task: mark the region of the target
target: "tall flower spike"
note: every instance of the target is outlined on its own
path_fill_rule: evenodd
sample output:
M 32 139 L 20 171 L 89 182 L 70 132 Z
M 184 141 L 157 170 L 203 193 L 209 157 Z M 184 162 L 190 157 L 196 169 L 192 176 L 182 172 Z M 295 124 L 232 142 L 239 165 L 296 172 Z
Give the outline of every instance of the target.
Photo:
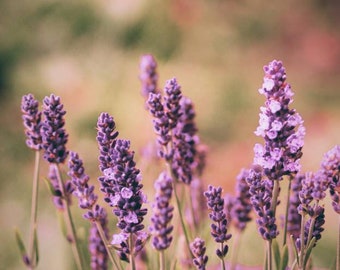
M 254 166 L 254 168 L 250 170 L 246 180 L 249 186 L 249 193 L 251 197 L 250 199 L 253 206 L 254 211 L 256 212 L 257 216 L 256 222 L 258 226 L 258 230 L 260 234 L 264 240 L 270 240 L 276 238 L 278 232 L 276 223 L 276 219 L 273 212 L 271 208 L 271 203 L 273 186 L 273 182 L 266 178 L 262 179 L 263 173 L 262 168 L 258 166 Z
M 141 90 L 142 95 L 147 99 L 149 95 L 149 93 L 157 93 L 159 92 L 157 87 L 158 79 L 157 68 L 157 64 L 154 58 L 151 54 L 146 54 L 141 57 L 140 62 L 140 74 L 139 78 L 140 80 L 142 85 Z
M 170 205 L 172 194 L 173 189 L 172 184 L 172 179 L 163 171 L 155 183 L 156 195 L 155 201 L 153 207 L 153 214 L 151 218 L 151 224 L 150 230 L 153 235 L 152 244 L 155 249 L 159 250 L 163 250 L 168 248 L 172 242 L 172 238 L 171 234 L 173 227 L 170 223 L 172 219 L 174 207 Z
M 332 205 L 335 212 L 339 214 L 340 214 L 340 145 L 337 145 L 334 147 L 325 154 L 321 164 L 321 167 L 320 172 L 324 178 L 328 179 L 329 183 L 330 193 L 332 201 Z
M 190 248 L 194 256 L 193 263 L 197 270 L 204 270 L 206 269 L 206 265 L 208 261 L 208 257 L 209 256 L 205 255 L 206 249 L 204 240 L 203 240 L 199 238 L 195 238 L 193 242 L 190 244 Z
M 45 119 L 42 125 L 42 138 L 44 151 L 44 158 L 50 163 L 63 163 L 67 157 L 68 153 L 66 148 L 66 144 L 68 140 L 68 135 L 64 128 L 65 123 L 64 118 L 65 113 L 67 112 L 63 109 L 63 105 L 59 99 L 61 98 L 52 94 L 48 97 L 45 97 L 43 101 L 43 112 Z
M 250 199 L 249 186 L 246 181 L 249 174 L 249 170 L 242 169 L 236 179 L 237 180 L 236 185 L 235 195 L 232 200 L 230 212 L 230 216 L 236 228 L 242 232 L 245 228 L 247 223 L 251 220 L 250 213 L 252 209 L 252 205 Z
M 22 97 L 21 107 L 23 123 L 25 128 L 26 139 L 26 143 L 29 148 L 36 150 L 42 149 L 41 125 L 41 112 L 39 112 L 39 103 L 31 93 Z
M 216 251 L 217 256 L 222 260 L 228 252 L 228 244 L 224 244 L 231 238 L 231 234 L 227 234 L 227 227 L 228 223 L 224 209 L 224 199 L 221 197 L 222 189 L 221 187 L 214 187 L 209 184 L 208 190 L 204 194 L 207 199 L 207 205 L 210 212 L 209 217 L 213 222 L 211 225 L 211 234 L 216 242 L 222 244 Z
M 256 144 L 254 150 L 255 154 L 254 163 L 260 165 L 264 168 L 264 172 L 270 180 L 281 180 L 284 175 L 296 174 L 300 169 L 299 159 L 302 155 L 302 149 L 304 142 L 305 129 L 303 125 L 303 121 L 301 117 L 295 110 L 289 108 L 289 104 L 293 102 L 292 98 L 293 94 L 291 87 L 286 81 L 286 73 L 281 61 L 274 60 L 264 67 L 265 74 L 262 88 L 259 89 L 259 93 L 265 95 L 266 99 L 265 106 L 261 108 L 259 124 L 255 134 L 264 138 L 265 142 L 264 146 L 260 144 Z
M 102 172 L 111 166 L 112 159 L 110 151 L 112 151 L 113 147 L 114 147 L 115 141 L 118 135 L 118 131 L 115 131 L 116 127 L 115 121 L 114 121 L 113 117 L 108 114 L 109 113 L 107 113 L 102 112 L 98 118 L 97 125 L 97 140 L 100 152 L 99 161 L 100 162 L 99 167 Z

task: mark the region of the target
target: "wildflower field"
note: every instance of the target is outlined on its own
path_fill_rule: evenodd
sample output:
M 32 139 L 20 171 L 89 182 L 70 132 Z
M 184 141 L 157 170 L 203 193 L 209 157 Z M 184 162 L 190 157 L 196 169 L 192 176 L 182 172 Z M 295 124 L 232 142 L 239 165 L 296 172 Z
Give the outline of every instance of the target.
M 161 3 L 152 1 L 136 5 L 112 3 L 24 3 L 20 9 L 4 1 L 8 14 L 3 19 L 8 26 L 8 40 L 0 43 L 0 86 L 2 117 L 1 176 L 1 226 L 0 269 L 280 269 L 340 269 L 340 198 L 339 91 L 340 35 L 336 28 L 336 2 L 324 7 L 313 4 L 298 4 L 293 12 L 289 7 L 290 3 L 268 6 L 262 17 L 258 16 L 264 8 L 261 3 L 245 2 L 244 6 L 226 1 Z M 20 20 L 13 20 L 10 14 L 22 15 Z

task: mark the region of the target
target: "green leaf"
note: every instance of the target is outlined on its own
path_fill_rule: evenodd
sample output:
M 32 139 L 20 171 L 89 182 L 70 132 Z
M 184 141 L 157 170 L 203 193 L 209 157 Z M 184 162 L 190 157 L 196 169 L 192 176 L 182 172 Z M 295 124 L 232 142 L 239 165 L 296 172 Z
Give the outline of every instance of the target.
M 58 211 L 57 215 L 58 217 L 59 224 L 61 229 L 61 231 L 65 238 L 68 240 L 68 235 L 66 226 L 63 214 Z
M 37 266 L 39 261 L 39 252 L 38 239 L 37 230 L 35 227 L 34 234 L 34 247 L 33 247 L 35 251 L 35 266 Z
M 299 253 L 296 246 L 294 237 L 293 236 L 292 234 L 290 237 L 291 239 L 294 253 L 298 266 L 299 266 L 301 265 L 299 255 Z
M 306 250 L 306 254 L 304 259 L 303 266 L 306 266 L 312 251 L 312 250 L 314 247 L 316 240 L 316 239 L 314 236 L 309 243 L 307 248 Z
M 288 264 L 289 257 L 288 252 L 288 248 L 286 244 L 285 246 L 283 246 L 282 254 L 280 264 L 280 268 L 278 269 L 282 270 L 285 270 Z
M 273 252 L 275 263 L 276 269 L 279 269 L 280 261 L 281 260 L 280 255 L 280 251 L 278 243 L 276 239 L 273 239 L 272 244 Z
M 56 191 L 49 180 L 50 179 L 44 178 L 44 181 L 51 195 L 55 196 L 59 196 L 60 198 L 61 194 L 58 194 L 60 193 Z
M 18 229 L 16 227 L 15 232 L 15 236 L 16 240 L 20 253 L 23 259 L 26 255 L 27 257 L 27 254 L 24 242 L 22 239 L 22 237 Z

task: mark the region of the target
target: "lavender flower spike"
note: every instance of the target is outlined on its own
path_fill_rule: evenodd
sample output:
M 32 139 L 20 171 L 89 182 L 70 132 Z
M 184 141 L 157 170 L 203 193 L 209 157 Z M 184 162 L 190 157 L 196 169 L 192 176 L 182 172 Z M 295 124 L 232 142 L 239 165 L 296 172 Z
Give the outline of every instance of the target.
M 149 93 L 157 93 L 159 92 L 157 88 L 158 77 L 157 70 L 157 64 L 154 58 L 151 54 L 146 54 L 141 57 L 140 62 L 140 74 L 139 78 L 141 82 L 142 86 L 141 91 L 142 95 L 147 99 L 149 95 Z
M 67 157 L 68 153 L 66 148 L 66 144 L 68 140 L 68 135 L 64 128 L 65 123 L 64 118 L 65 113 L 67 112 L 63 109 L 63 105 L 60 100 L 60 97 L 51 94 L 50 97 L 45 97 L 43 101 L 43 112 L 45 119 L 42 125 L 42 138 L 44 151 L 44 158 L 50 163 L 63 163 Z
M 222 248 L 216 250 L 216 254 L 222 261 L 228 252 L 228 245 L 223 244 L 231 238 L 231 234 L 227 234 L 227 225 L 228 223 L 224 209 L 224 200 L 221 196 L 222 190 L 221 186 L 217 188 L 209 185 L 208 190 L 203 194 L 207 199 L 207 205 L 209 210 L 211 211 L 209 215 L 210 218 L 214 223 L 211 224 L 211 234 L 214 238 L 215 242 L 220 243 Z
M 258 230 L 263 239 L 268 241 L 275 238 L 278 234 L 277 225 L 275 224 L 276 220 L 273 212 L 271 208 L 271 203 L 273 186 L 273 182 L 266 178 L 262 180 L 263 173 L 262 168 L 258 166 L 254 166 L 254 168 L 250 170 L 248 176 L 246 180 L 249 186 L 249 193 L 252 197 L 250 199 L 254 210 L 258 216 L 256 222 L 258 226 Z
M 329 183 L 330 193 L 332 200 L 332 206 L 336 213 L 340 214 L 340 145 L 337 145 L 334 147 L 325 154 L 322 162 L 320 172 L 324 178 L 328 179 Z
M 281 180 L 284 175 L 296 174 L 300 169 L 299 159 L 301 158 L 302 154 L 301 150 L 304 143 L 305 130 L 301 116 L 293 109 L 289 109 L 289 104 L 293 101 L 292 97 L 293 93 L 290 86 L 286 81 L 286 72 L 281 61 L 274 60 L 264 67 L 265 74 L 262 88 L 259 89 L 260 94 L 265 95 L 266 99 L 265 106 L 261 108 L 259 124 L 255 134 L 264 138 L 265 142 L 264 146 L 260 144 L 256 144 L 254 150 L 255 154 L 254 163 L 263 167 L 265 175 L 271 180 Z
M 32 94 L 22 96 L 21 109 L 23 114 L 22 116 L 23 122 L 25 129 L 26 139 L 26 143 L 29 148 L 36 150 L 42 149 L 41 127 L 41 112 L 39 112 L 39 104 Z
M 206 269 L 206 265 L 208 261 L 208 257 L 209 256 L 205 255 L 206 249 L 204 240 L 203 240 L 199 238 L 195 238 L 193 242 L 190 244 L 190 248 L 194 256 L 193 263 L 197 270 L 204 270 Z
M 174 207 L 170 205 L 170 201 L 172 196 L 173 187 L 172 186 L 172 179 L 164 172 L 160 174 L 160 175 L 157 181 L 155 182 L 156 194 L 155 202 L 153 206 L 153 215 L 151 218 L 152 226 L 151 224 L 150 231 L 154 236 L 152 240 L 152 244 L 156 250 L 162 250 L 167 249 L 170 245 L 172 241 L 172 236 L 170 235 L 173 229 L 173 226 L 169 224 L 172 220 Z

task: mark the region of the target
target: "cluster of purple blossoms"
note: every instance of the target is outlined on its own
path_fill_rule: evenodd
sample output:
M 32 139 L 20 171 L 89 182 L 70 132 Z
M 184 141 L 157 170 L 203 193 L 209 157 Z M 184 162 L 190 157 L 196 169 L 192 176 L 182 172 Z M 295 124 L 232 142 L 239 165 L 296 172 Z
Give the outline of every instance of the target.
M 295 240 L 296 239 L 300 236 L 301 230 L 301 216 L 299 213 L 298 208 L 300 204 L 300 202 L 299 193 L 302 187 L 302 182 L 305 177 L 305 174 L 300 174 L 299 172 L 291 181 L 291 190 L 289 200 L 288 212 L 287 221 L 287 233 L 290 237 L 291 234 Z
M 222 191 L 222 187 L 214 187 L 209 185 L 207 190 L 204 194 L 207 200 L 207 204 L 208 208 L 211 212 L 209 214 L 210 219 L 215 223 L 211 223 L 211 234 L 214 238 L 215 242 L 222 244 L 221 249 L 218 248 L 216 251 L 217 256 L 221 259 L 225 257 L 228 252 L 228 245 L 222 245 L 231 238 L 231 234 L 227 234 L 227 230 L 228 222 L 226 218 L 226 214 L 224 210 L 224 200 L 221 195 Z
M 266 145 L 256 144 L 254 148 L 255 156 L 254 163 L 263 167 L 265 175 L 271 180 L 282 180 L 283 175 L 289 175 L 296 174 L 300 169 L 299 161 L 302 155 L 301 151 L 304 143 L 305 130 L 301 116 L 293 109 L 289 109 L 289 104 L 293 101 L 292 97 L 293 93 L 290 86 L 286 81 L 286 73 L 281 61 L 274 60 L 264 67 L 265 74 L 262 88 L 259 89 L 259 93 L 266 96 L 265 107 L 261 107 L 259 125 L 254 134 L 263 137 Z
M 208 261 L 208 257 L 209 256 L 205 255 L 206 249 L 204 240 L 203 240 L 199 238 L 195 238 L 193 242 L 190 244 L 190 248 L 192 253 L 194 256 L 193 263 L 197 270 L 204 270 L 206 269 L 206 265 Z
M 157 93 L 159 92 L 157 88 L 158 79 L 157 68 L 157 63 L 152 55 L 148 54 L 141 56 L 140 65 L 140 75 L 139 77 L 142 85 L 141 90 L 142 95 L 147 99 L 148 99 L 149 93 Z
M 155 201 L 153 207 L 153 214 L 151 218 L 151 222 L 150 231 L 153 235 L 152 243 L 153 247 L 157 250 L 162 250 L 166 249 L 171 245 L 172 239 L 171 232 L 173 231 L 173 227 L 170 223 L 172 219 L 174 207 L 170 203 L 172 196 L 173 189 L 172 184 L 172 179 L 163 171 L 155 183 L 156 194 Z
M 340 214 L 340 145 L 337 145 L 334 147 L 325 154 L 321 164 L 321 167 L 320 172 L 323 178 L 326 179 L 329 183 L 329 187 L 330 193 L 332 200 L 332 204 L 333 208 L 336 213 Z
M 63 109 L 63 105 L 60 100 L 60 97 L 51 94 L 50 97 L 45 97 L 43 101 L 43 113 L 45 117 L 41 129 L 41 133 L 44 151 L 44 158 L 50 163 L 57 163 L 55 164 L 63 163 L 67 157 L 68 153 L 66 148 L 66 144 L 68 140 L 68 135 L 64 128 L 65 123 L 64 116 L 67 112 Z
M 245 229 L 248 222 L 252 220 L 250 214 L 252 209 L 252 205 L 250 199 L 249 186 L 246 181 L 250 170 L 242 169 L 240 173 L 236 178 L 237 182 L 236 181 L 235 195 L 233 196 L 228 193 L 225 197 L 225 209 L 230 221 L 232 222 L 239 231 L 243 231 Z
M 23 115 L 22 114 L 23 123 L 25 128 L 26 140 L 26 144 L 30 149 L 38 150 L 42 149 L 41 125 L 42 124 L 41 119 L 41 113 L 39 110 L 39 103 L 32 94 L 22 96 L 21 108 Z
M 167 81 L 164 90 L 164 101 L 161 94 L 149 93 L 148 106 L 150 112 L 153 116 L 154 129 L 157 136 L 157 140 L 162 149 L 159 150 L 159 156 L 166 159 L 166 160 L 171 162 L 171 169 L 177 179 L 187 184 L 191 182 L 197 162 L 196 157 L 196 148 L 199 140 L 196 134 L 197 129 L 193 121 L 195 114 L 191 100 L 182 96 L 181 89 L 175 78 Z
M 260 234 L 264 240 L 270 240 L 276 238 L 278 232 L 276 223 L 276 219 L 273 212 L 272 207 L 272 200 L 273 182 L 267 178 L 263 178 L 263 172 L 261 167 L 255 165 L 253 169 L 250 170 L 246 180 L 249 186 L 249 190 L 250 198 L 253 208 L 257 215 L 256 222 L 258 226 L 258 230 Z
M 298 207 L 298 211 L 300 215 L 306 217 L 306 216 L 310 217 L 304 226 L 304 246 L 308 245 L 310 241 L 314 236 L 317 242 L 321 237 L 321 232 L 325 229 L 321 228 L 324 223 L 324 207 L 319 205 L 319 202 L 324 199 L 326 195 L 326 191 L 329 185 L 327 181 L 322 176 L 319 172 L 315 173 L 306 173 L 304 177 L 301 177 L 301 189 L 299 193 L 300 204 Z M 301 246 L 301 238 L 297 238 L 296 245 L 300 250 Z M 312 223 L 314 227 L 310 228 Z

